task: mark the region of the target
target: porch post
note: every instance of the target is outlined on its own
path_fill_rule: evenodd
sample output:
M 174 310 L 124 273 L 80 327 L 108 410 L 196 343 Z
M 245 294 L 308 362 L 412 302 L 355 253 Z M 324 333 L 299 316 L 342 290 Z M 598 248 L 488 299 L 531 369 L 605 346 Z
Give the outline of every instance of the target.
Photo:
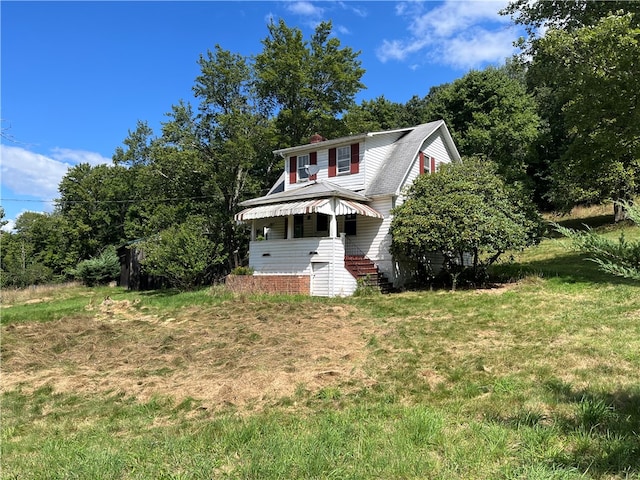
M 251 241 L 255 241 L 256 239 L 256 222 L 254 218 L 251 222 L 251 235 L 250 239 Z
M 337 236 L 337 219 L 335 211 L 335 198 L 331 198 L 331 212 L 329 228 L 329 237 L 332 238 L 336 238 Z
M 291 240 L 294 236 L 294 218 L 293 214 L 288 216 L 287 227 L 287 239 Z

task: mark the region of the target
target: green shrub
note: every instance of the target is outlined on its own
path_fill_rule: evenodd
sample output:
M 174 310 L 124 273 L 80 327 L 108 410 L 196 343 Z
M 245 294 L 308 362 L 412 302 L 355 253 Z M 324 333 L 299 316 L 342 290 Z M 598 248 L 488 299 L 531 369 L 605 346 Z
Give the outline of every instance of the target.
M 395 209 L 391 229 L 393 254 L 421 266 L 415 270 L 423 272 L 422 277 L 431 279 L 432 266 L 428 264 L 431 253 L 437 252 L 445 259 L 441 269 L 449 275 L 453 290 L 459 281 L 468 278 L 474 285 L 481 285 L 486 282 L 488 268 L 504 253 L 510 250 L 520 250 L 538 242 L 542 229 L 542 222 L 532 203 L 525 192 L 505 183 L 497 173 L 495 165 L 490 162 L 468 157 L 463 163 L 442 165 L 437 172 L 417 178 L 407 193 L 407 200 Z
M 142 263 L 145 270 L 149 274 L 165 278 L 170 285 L 181 290 L 190 290 L 211 280 L 213 267 L 224 262 L 226 255 L 223 251 L 223 246 L 209 239 L 206 234 L 207 228 L 205 219 L 198 217 L 190 217 L 183 223 L 162 231 L 159 235 L 142 243 L 141 247 L 144 251 L 145 255 Z
M 231 272 L 232 275 L 238 275 L 245 276 L 249 275 L 249 276 L 254 274 L 254 270 L 252 268 L 245 266 L 241 266 L 234 268 Z
M 88 260 L 81 261 L 71 273 L 77 279 L 87 286 L 92 286 L 106 284 L 118 278 L 120 271 L 119 259 L 117 255 L 114 247 L 107 247 L 99 256 Z
M 635 280 L 640 280 L 640 241 L 628 241 L 622 232 L 617 242 L 603 236 L 589 228 L 585 231 L 575 230 L 561 226 L 557 224 L 553 224 L 557 231 L 573 241 L 573 248 L 589 256 L 588 260 L 592 261 L 598 265 L 601 270 L 612 275 Z M 635 225 L 640 226 L 640 207 L 624 202 L 619 202 L 618 205 L 626 210 L 629 218 Z

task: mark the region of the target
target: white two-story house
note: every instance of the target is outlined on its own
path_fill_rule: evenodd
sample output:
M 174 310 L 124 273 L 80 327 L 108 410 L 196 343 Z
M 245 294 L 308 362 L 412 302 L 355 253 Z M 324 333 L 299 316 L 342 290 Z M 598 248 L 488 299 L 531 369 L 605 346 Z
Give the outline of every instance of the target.
M 374 279 L 382 287 L 401 287 L 406 280 L 402 266 L 390 253 L 392 209 L 403 201 L 403 193 L 419 175 L 434 172 L 440 164 L 459 161 L 460 157 L 444 121 L 436 121 L 413 127 L 326 140 L 316 134 L 309 144 L 274 151 L 285 159 L 285 171 L 267 195 L 240 203 L 245 209 L 236 215 L 236 220 L 251 224 L 251 239 L 249 253 L 249 265 L 254 271 L 253 281 L 262 285 L 263 290 L 326 296 L 348 296 L 356 290 L 358 278 Z

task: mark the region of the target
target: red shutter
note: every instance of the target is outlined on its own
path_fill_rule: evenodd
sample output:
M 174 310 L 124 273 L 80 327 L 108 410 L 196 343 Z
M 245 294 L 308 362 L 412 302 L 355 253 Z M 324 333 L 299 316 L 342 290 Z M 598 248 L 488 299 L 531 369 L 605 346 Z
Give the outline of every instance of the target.
M 328 173 L 329 177 L 335 177 L 337 172 L 336 171 L 336 150 L 335 148 L 331 148 L 330 150 L 329 148 L 329 158 Z
M 419 154 L 419 173 L 420 175 L 424 173 L 425 173 L 425 165 L 424 152 L 420 151 Z
M 317 165 L 317 152 L 310 152 L 309 157 L 310 155 L 310 165 Z M 311 175 L 309 178 L 311 181 L 316 180 L 317 176 L 318 175 Z
M 296 156 L 292 156 L 291 158 L 290 156 L 289 167 L 289 180 L 290 184 L 295 184 L 297 181 L 297 158 Z
M 435 173 L 436 171 L 436 159 L 433 157 L 431 157 L 430 160 L 430 173 Z
M 351 145 L 351 155 L 350 172 L 351 174 L 355 174 L 359 173 L 359 143 L 356 143 Z

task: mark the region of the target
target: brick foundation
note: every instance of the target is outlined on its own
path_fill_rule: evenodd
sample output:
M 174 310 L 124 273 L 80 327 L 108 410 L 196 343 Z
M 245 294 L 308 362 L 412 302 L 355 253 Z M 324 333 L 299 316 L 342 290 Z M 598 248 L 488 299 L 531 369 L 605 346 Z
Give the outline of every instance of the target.
M 310 275 L 227 275 L 225 283 L 228 289 L 235 293 L 266 293 L 295 294 L 310 295 Z

